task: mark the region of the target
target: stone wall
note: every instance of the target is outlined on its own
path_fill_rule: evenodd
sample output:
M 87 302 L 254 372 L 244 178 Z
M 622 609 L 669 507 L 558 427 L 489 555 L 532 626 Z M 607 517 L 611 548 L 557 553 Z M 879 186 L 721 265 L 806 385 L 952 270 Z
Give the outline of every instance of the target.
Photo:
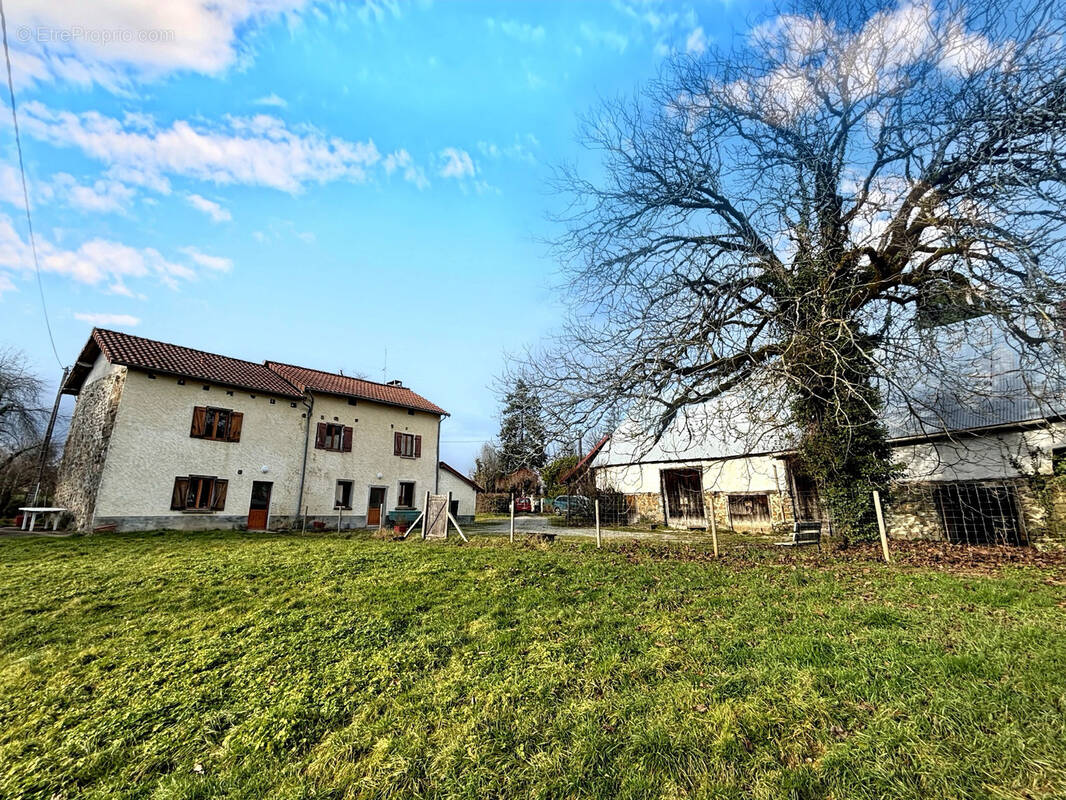
M 905 540 L 924 540 L 943 541 L 945 536 L 941 519 L 933 500 L 931 484 L 907 484 L 894 488 L 891 502 L 883 505 L 886 531 L 889 538 Z
M 664 512 L 661 494 L 648 492 L 627 495 L 631 500 L 635 509 L 638 521 L 649 522 L 653 524 L 663 524 L 664 518 Z
M 1066 476 L 1053 476 L 1048 479 L 1046 489 L 1047 505 L 1046 528 L 1041 542 L 1047 547 L 1066 548 Z
M 84 387 L 77 400 L 59 470 L 55 502 L 73 513 L 75 527 L 80 531 L 92 528 L 96 501 L 126 376 L 124 368 L 111 373 Z

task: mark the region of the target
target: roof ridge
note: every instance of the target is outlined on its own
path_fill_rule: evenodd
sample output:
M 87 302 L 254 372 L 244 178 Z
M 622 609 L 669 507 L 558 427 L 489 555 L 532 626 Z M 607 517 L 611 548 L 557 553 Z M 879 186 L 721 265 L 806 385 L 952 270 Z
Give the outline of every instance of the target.
M 485 492 L 484 488 L 473 479 L 463 474 L 457 469 L 442 460 L 439 460 L 439 466 L 465 482 L 469 485 L 473 487 L 476 491 Z
M 93 332 L 94 337 L 97 332 L 104 333 L 111 333 L 130 338 L 138 339 L 145 341 L 179 348 L 199 354 L 212 356 L 255 366 L 266 366 L 260 362 L 231 356 L 178 344 L 160 339 L 155 339 L 112 329 L 94 327 Z
M 269 368 L 269 364 L 275 364 L 279 366 L 315 372 L 319 374 L 348 379 L 385 387 L 403 389 L 414 392 L 413 388 L 400 384 L 392 384 L 355 376 L 345 375 L 341 373 L 277 361 L 268 360 L 263 363 Z

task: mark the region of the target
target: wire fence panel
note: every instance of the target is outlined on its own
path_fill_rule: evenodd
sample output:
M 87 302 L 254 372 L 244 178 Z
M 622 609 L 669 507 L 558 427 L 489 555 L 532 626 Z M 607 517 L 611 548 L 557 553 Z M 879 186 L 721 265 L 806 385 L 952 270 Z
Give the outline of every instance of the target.
M 972 481 L 962 482 L 899 485 L 894 487 L 889 502 L 889 534 L 900 538 L 942 540 L 957 544 L 1026 546 L 1029 542 L 1018 484 L 1010 481 Z

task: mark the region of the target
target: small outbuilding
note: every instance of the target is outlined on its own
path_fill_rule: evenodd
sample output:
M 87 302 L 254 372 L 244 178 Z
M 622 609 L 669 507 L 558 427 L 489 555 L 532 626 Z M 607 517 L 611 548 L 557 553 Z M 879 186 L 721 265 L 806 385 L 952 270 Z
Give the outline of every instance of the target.
M 451 505 L 450 512 L 460 524 L 474 522 L 477 494 L 485 491 L 480 485 L 445 462 L 440 460 L 438 474 L 438 493 L 443 494 L 451 493 Z

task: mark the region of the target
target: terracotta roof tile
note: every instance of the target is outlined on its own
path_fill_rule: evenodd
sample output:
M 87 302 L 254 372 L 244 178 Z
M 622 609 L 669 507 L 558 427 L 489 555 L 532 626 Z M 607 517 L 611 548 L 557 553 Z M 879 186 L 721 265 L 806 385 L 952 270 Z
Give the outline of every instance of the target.
M 78 360 L 94 359 L 96 347 L 111 363 L 148 371 L 164 373 L 232 387 L 290 398 L 298 398 L 302 396 L 300 391 L 278 374 L 261 364 L 140 337 L 116 331 L 96 328 Z M 88 370 L 84 366 L 75 371 L 64 387 L 65 391 L 78 392 Z
M 368 400 L 389 405 L 423 411 L 439 415 L 447 415 L 446 411 L 406 387 L 379 383 L 323 371 L 275 362 L 267 361 L 266 366 L 299 388 L 323 393 Z

